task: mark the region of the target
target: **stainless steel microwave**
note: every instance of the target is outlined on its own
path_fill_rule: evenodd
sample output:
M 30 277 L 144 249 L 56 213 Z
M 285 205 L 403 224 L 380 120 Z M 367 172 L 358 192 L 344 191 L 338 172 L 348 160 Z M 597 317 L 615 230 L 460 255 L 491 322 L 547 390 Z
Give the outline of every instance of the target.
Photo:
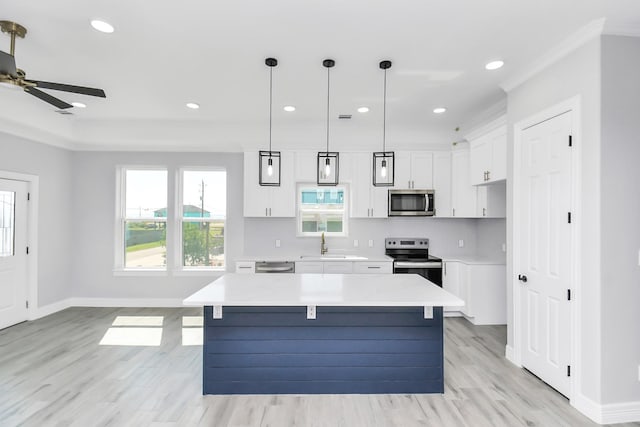
M 431 216 L 435 215 L 434 195 L 434 190 L 409 189 L 404 190 L 388 190 L 388 216 Z

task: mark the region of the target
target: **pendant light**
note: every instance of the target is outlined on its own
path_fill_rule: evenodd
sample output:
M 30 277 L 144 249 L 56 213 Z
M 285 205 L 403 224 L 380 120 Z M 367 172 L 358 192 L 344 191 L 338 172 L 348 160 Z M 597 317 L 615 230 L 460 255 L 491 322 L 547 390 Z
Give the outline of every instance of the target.
M 339 152 L 329 152 L 329 136 L 330 114 L 330 69 L 335 66 L 335 61 L 331 59 L 325 59 L 322 64 L 327 70 L 327 99 L 326 150 L 325 152 L 318 152 L 317 159 L 317 185 L 322 186 L 334 186 L 338 185 L 339 171 Z
M 273 85 L 272 80 L 273 69 L 278 63 L 276 58 L 266 58 L 265 63 L 269 68 L 269 151 L 259 151 L 259 184 L 262 186 L 280 186 L 281 172 L 281 153 L 278 151 L 272 151 L 272 99 Z
M 387 82 L 387 71 L 392 65 L 391 61 L 385 60 L 379 63 L 380 69 L 384 70 L 383 111 L 383 152 L 373 152 L 373 186 L 394 186 L 395 162 L 395 156 L 393 151 L 386 151 L 386 104 Z

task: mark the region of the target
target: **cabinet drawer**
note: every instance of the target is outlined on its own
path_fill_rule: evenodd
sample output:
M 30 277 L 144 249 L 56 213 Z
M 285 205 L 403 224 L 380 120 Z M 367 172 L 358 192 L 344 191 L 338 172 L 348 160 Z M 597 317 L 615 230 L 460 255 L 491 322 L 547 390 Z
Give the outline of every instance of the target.
M 354 262 L 353 272 L 357 274 L 391 274 L 393 270 L 392 267 L 392 262 Z
M 255 273 L 255 262 L 249 261 L 238 261 L 240 262 L 236 262 L 236 273 L 247 274 L 251 274 Z
M 346 262 L 340 261 L 338 262 L 324 262 L 324 274 L 349 274 L 353 272 L 353 262 Z
M 295 262 L 295 273 L 300 273 L 323 274 L 323 262 L 315 262 L 305 261 L 303 262 Z

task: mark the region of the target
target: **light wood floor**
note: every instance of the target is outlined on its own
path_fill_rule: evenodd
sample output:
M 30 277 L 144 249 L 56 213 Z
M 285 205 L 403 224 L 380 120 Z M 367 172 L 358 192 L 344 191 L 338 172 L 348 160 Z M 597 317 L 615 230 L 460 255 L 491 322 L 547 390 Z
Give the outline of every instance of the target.
M 197 426 L 403 426 L 596 426 L 570 406 L 567 400 L 530 374 L 511 365 L 504 357 L 506 327 L 476 327 L 460 318 L 446 318 L 446 391 L 444 395 L 355 395 L 201 396 L 201 347 L 197 345 L 185 346 L 182 342 L 183 316 L 200 316 L 199 309 L 71 308 L 39 320 L 25 323 L 0 331 L 0 426 Z M 109 328 L 111 334 L 136 332 L 135 326 L 112 326 L 117 316 L 162 316 L 162 326 L 149 326 L 147 332 L 162 334 L 160 346 L 99 345 Z M 124 338 L 109 334 L 115 340 Z

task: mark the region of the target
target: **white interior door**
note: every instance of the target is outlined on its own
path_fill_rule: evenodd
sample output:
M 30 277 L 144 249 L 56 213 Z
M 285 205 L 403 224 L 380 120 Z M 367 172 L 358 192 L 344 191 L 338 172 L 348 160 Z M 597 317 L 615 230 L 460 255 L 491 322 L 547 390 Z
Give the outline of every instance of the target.
M 0 179 L 0 329 L 10 326 L 23 321 L 27 320 L 27 265 L 26 261 L 27 231 L 27 182 Z
M 568 395 L 570 390 L 570 379 L 567 372 L 570 361 L 570 308 L 566 293 L 570 287 L 571 247 L 571 225 L 567 222 L 571 204 L 571 149 L 568 145 L 568 138 L 571 133 L 571 112 L 567 112 L 522 131 L 521 166 L 519 173 L 521 209 L 520 271 L 516 272 L 521 278 L 522 365 L 563 394 Z

